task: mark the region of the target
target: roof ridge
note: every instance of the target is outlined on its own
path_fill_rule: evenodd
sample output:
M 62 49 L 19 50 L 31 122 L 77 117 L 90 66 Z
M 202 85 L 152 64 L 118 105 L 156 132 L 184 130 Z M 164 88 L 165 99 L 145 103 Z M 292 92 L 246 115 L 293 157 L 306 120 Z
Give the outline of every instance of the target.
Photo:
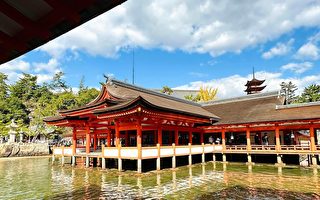
M 302 107 L 314 106 L 318 106 L 320 105 L 320 101 L 315 101 L 317 102 L 309 102 L 299 103 L 284 105 L 276 105 L 276 109 L 278 109 L 276 110 L 283 109 L 297 108 Z
M 141 87 L 126 83 L 118 80 L 113 79 L 109 81 L 108 80 L 107 84 L 110 83 L 114 83 L 121 86 L 138 91 L 147 93 L 153 95 L 169 99 L 170 100 L 178 101 L 179 102 L 188 104 L 196 106 L 201 107 L 201 104 L 194 102 L 190 102 L 192 101 L 185 100 L 175 97 L 171 96 L 161 93 L 148 89 Z
M 225 99 L 209 101 L 210 102 L 205 102 L 201 103 L 202 106 L 206 106 L 218 104 L 228 103 L 233 102 L 244 101 L 256 99 L 264 98 L 268 97 L 279 96 L 279 91 L 270 91 L 272 92 L 268 92 L 262 93 L 254 94 L 243 96 L 234 97 Z

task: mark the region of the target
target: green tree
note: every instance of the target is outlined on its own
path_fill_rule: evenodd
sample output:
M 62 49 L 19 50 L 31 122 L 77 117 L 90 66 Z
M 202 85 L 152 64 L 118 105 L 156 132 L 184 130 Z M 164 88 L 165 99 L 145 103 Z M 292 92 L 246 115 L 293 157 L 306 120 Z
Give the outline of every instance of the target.
M 165 94 L 170 95 L 174 92 L 173 91 L 170 87 L 166 86 L 162 86 L 164 87 L 160 90 L 160 92 Z
M 98 90 L 94 88 L 90 88 L 90 89 L 86 86 L 85 85 L 85 79 L 83 76 L 80 81 L 79 88 L 79 90 L 78 95 L 76 99 L 77 101 L 77 106 L 83 106 L 90 102 L 91 101 L 98 96 L 99 92 Z
M 3 73 L 0 73 L 0 100 L 3 99 L 7 98 L 8 96 L 8 90 L 9 88 L 6 82 L 7 82 L 8 78 L 8 76 Z
M 285 104 L 290 104 L 294 102 L 297 98 L 296 94 L 295 96 L 295 91 L 297 90 L 297 86 L 290 81 L 288 83 L 284 82 L 283 81 L 280 85 L 281 89 L 280 90 L 280 94 L 285 97 Z
M 305 88 L 301 95 L 300 97 L 299 95 L 298 102 L 302 103 L 305 102 L 311 102 L 320 101 L 320 85 L 314 84 L 311 85 Z
M 60 71 L 61 72 L 57 72 L 54 76 L 52 81 L 50 85 L 52 90 L 59 92 L 69 92 L 71 90 L 69 86 L 67 85 L 65 80 L 63 79 L 64 73 Z

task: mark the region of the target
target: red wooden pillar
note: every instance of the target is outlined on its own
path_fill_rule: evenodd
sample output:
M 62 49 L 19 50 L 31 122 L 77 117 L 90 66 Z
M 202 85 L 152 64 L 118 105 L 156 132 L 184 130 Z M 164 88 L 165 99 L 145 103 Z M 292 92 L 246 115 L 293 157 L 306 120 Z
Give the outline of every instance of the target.
M 189 143 L 192 144 L 192 131 L 189 131 L 188 140 L 189 138 Z
M 311 151 L 315 151 L 316 150 L 315 141 L 314 133 L 314 129 L 313 125 L 311 125 L 309 130 L 310 134 L 310 139 Z
M 129 145 L 129 135 L 128 131 L 125 131 L 125 146 L 128 147 Z
M 251 142 L 250 133 L 250 129 L 248 126 L 246 129 L 246 136 L 247 146 L 247 150 L 251 150 Z
M 157 130 L 154 130 L 154 143 L 156 146 L 157 142 Z
M 72 146 L 72 150 L 73 156 L 76 152 L 77 144 L 76 131 L 77 131 L 75 126 L 74 128 L 73 126 L 73 135 Z
M 141 146 L 140 147 L 143 145 L 142 144 L 142 129 L 140 123 L 137 127 L 137 147 Z
M 94 150 L 98 149 L 97 148 L 97 133 L 94 133 L 94 139 L 93 137 L 94 141 L 93 139 L 94 146 Z
M 223 129 L 221 134 L 222 140 L 222 147 L 224 151 L 226 149 L 225 144 L 226 146 L 225 137 L 225 129 Z
M 118 122 L 115 122 L 115 142 L 116 140 L 115 146 L 118 147 L 120 143 L 120 135 L 119 126 Z
M 176 129 L 174 130 L 175 138 L 175 144 L 176 146 L 179 145 L 179 134 L 178 129 Z
M 107 133 L 107 147 L 111 147 L 111 130 L 108 130 Z
M 280 150 L 281 149 L 280 142 L 280 132 L 279 127 L 280 126 L 276 125 L 275 130 L 276 144 L 276 150 Z
M 86 154 L 89 154 L 90 152 L 90 143 L 91 145 L 90 136 L 90 128 L 87 124 L 86 127 Z
M 112 145 L 110 146 L 115 146 L 115 134 L 112 130 L 111 137 L 112 135 Z
M 158 139 L 158 143 L 161 147 L 162 143 L 162 131 L 160 127 L 158 127 L 157 133 L 158 137 L 157 135 Z

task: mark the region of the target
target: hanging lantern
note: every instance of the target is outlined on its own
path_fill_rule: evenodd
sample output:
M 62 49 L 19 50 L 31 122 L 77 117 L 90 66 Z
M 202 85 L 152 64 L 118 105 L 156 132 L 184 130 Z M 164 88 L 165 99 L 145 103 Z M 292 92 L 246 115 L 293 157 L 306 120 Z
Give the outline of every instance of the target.
M 230 138 L 232 140 L 234 140 L 234 136 L 232 132 Z

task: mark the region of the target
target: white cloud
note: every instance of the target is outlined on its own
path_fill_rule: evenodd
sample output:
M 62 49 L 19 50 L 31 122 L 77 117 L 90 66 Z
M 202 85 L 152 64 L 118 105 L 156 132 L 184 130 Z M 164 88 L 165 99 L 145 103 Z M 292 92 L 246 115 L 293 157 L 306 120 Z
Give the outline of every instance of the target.
M 288 54 L 291 51 L 293 42 L 294 42 L 294 39 L 290 39 L 287 43 L 277 43 L 276 46 L 272 48 L 268 51 L 263 53 L 262 56 L 265 59 L 270 59 L 276 56 L 280 56 Z
M 295 58 L 303 60 L 309 60 L 307 59 L 316 60 L 320 58 L 320 50 L 316 45 L 311 42 L 308 42 L 299 48 L 295 56 Z
M 308 70 L 312 68 L 313 66 L 314 65 L 310 62 L 305 62 L 301 63 L 291 63 L 281 66 L 280 69 L 285 70 L 289 70 L 297 74 L 299 74 L 303 73 Z
M 1 65 L 0 70 L 0 71 L 4 73 L 14 71 L 27 71 L 29 70 L 31 65 L 30 64 L 30 63 L 24 61 L 20 58 L 16 59 Z
M 36 73 L 42 72 L 57 73 L 59 71 L 61 71 L 61 68 L 59 68 L 59 64 L 60 65 L 58 61 L 57 60 L 57 59 L 52 58 L 47 62 L 49 63 L 33 63 L 33 68 Z
M 16 81 L 21 77 L 22 77 L 22 73 L 28 73 L 33 75 L 37 75 L 37 82 L 40 84 L 44 82 L 52 80 L 53 77 L 56 72 L 61 71 L 61 69 L 59 66 L 59 62 L 55 59 L 51 59 L 46 63 L 41 62 L 37 63 L 31 63 L 24 60 L 23 61 L 23 57 L 20 57 L 16 59 L 1 65 L 0 66 L 0 72 L 4 73 L 9 76 L 8 77 L 9 82 L 12 83 Z
M 320 8 L 318 0 L 293 1 L 289 0 L 281 1 L 276 0 L 262 1 L 216 1 L 206 0 L 202 1 L 194 0 L 185 1 L 181 0 L 138 0 L 136 1 L 128 1 L 106 13 L 54 40 L 39 48 L 56 58 L 60 57 L 67 51 L 83 51 L 93 55 L 99 55 L 107 57 L 116 57 L 120 50 L 129 46 L 139 47 L 148 49 L 153 48 L 158 48 L 170 51 L 179 49 L 186 52 L 209 53 L 214 57 L 229 52 L 240 53 L 244 48 L 255 46 L 274 39 L 298 27 L 320 26 Z M 268 57 L 282 54 L 285 50 L 278 46 L 270 52 Z
M 252 74 L 249 74 L 246 76 L 235 75 L 218 79 L 207 81 L 200 81 L 192 82 L 188 84 L 176 87 L 173 89 L 181 89 L 198 90 L 202 86 L 209 86 L 214 88 L 218 88 L 218 98 L 221 99 L 233 97 L 246 95 L 247 94 L 243 91 L 247 88 L 244 86 L 247 81 L 252 79 Z M 267 85 L 263 92 L 274 91 L 280 90 L 280 83 L 284 81 L 285 82 L 291 81 L 298 86 L 297 94 L 299 94 L 303 91 L 304 87 L 314 83 L 316 84 L 320 84 L 320 74 L 310 76 L 306 76 L 299 78 L 283 78 L 281 73 L 273 73 L 264 71 L 260 71 L 255 73 L 256 79 L 264 79 L 267 81 L 262 85 Z
M 294 56 L 296 59 L 305 60 L 318 60 L 320 57 L 320 50 L 318 46 L 318 44 L 320 40 L 320 32 L 318 32 L 318 33 L 308 38 L 308 39 L 307 43 L 303 44 L 298 50 Z

